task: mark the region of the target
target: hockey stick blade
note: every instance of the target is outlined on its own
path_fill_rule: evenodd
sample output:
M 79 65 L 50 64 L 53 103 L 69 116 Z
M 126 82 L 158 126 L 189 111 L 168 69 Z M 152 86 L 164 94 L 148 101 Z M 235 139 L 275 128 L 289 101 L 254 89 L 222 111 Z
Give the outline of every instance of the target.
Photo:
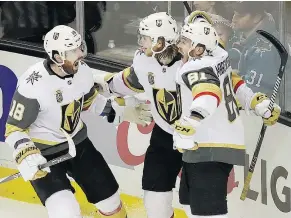
M 76 148 L 74 143 L 72 139 L 65 130 L 61 129 L 61 130 L 64 134 L 65 135 L 68 142 L 68 144 L 69 150 L 67 154 L 61 156 L 51 160 L 44 164 L 38 166 L 39 169 L 41 170 L 45 168 L 50 167 L 52 166 L 60 163 L 73 158 L 76 156 Z M 17 178 L 21 177 L 21 176 L 20 172 L 17 173 L 4 178 L 0 179 L 0 184 L 3 183 L 13 180 Z
M 277 50 L 280 56 L 281 62 L 278 75 L 274 86 L 272 95 L 270 99 L 270 103 L 268 107 L 269 110 L 272 111 L 281 82 L 282 78 L 284 74 L 288 58 L 288 53 L 286 49 L 281 43 L 278 39 L 271 34 L 265 31 L 261 30 L 257 30 L 257 33 L 261 35 L 271 42 L 273 45 Z M 263 124 L 263 125 L 260 132 L 259 137 L 253 157 L 249 168 L 247 176 L 246 176 L 244 185 L 240 198 L 241 200 L 245 200 L 250 186 L 250 183 L 256 164 L 262 144 L 267 127 L 267 126 Z
M 261 35 L 271 42 L 273 45 L 277 50 L 280 56 L 281 62 L 278 75 L 275 83 L 272 95 L 270 99 L 269 111 L 270 110 L 272 110 L 274 105 L 277 94 L 278 93 L 280 84 L 283 76 L 288 59 L 289 54 L 288 53 L 286 49 L 278 39 L 276 38 L 271 34 L 265 31 L 261 30 L 257 30 L 257 33 Z
M 277 50 L 280 56 L 281 62 L 281 63 L 278 76 L 280 76 L 282 79 L 282 75 L 284 72 L 288 58 L 289 55 L 286 49 L 278 39 L 271 34 L 263 30 L 257 30 L 257 33 L 263 36 L 264 37 L 273 44 L 273 45 Z

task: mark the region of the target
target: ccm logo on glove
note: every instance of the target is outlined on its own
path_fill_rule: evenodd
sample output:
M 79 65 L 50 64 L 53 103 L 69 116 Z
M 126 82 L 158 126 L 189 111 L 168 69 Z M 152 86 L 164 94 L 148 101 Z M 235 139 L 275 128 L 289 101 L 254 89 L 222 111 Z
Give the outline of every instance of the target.
M 181 126 L 181 123 L 178 121 L 176 121 L 174 125 L 174 127 L 177 133 L 178 132 L 180 134 L 186 135 L 191 136 L 189 135 L 194 135 L 196 131 L 195 130 L 192 126 Z

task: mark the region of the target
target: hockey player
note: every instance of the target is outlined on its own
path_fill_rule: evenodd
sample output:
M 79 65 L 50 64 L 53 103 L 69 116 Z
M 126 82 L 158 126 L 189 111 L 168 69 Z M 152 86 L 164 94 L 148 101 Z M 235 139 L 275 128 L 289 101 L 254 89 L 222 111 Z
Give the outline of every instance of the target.
M 49 57 L 47 60 L 34 64 L 19 79 L 18 86 L 13 98 L 9 115 L 6 126 L 6 141 L 13 149 L 13 154 L 18 168 L 25 181 L 30 181 L 40 200 L 47 209 L 49 218 L 81 218 L 80 208 L 73 194 L 74 191 L 66 174 L 70 175 L 81 187 L 86 195 L 89 202 L 96 205 L 100 217 L 125 218 L 126 212 L 118 193 L 118 184 L 115 178 L 100 152 L 96 150 L 88 137 L 85 123 L 79 118 L 82 111 L 89 111 L 99 115 L 110 117 L 114 123 L 119 124 L 120 121 L 125 120 L 142 124 L 138 117 L 147 115 L 146 111 L 141 111 L 140 107 L 132 107 L 128 110 L 120 105 L 124 105 L 125 100 L 121 98 L 108 99 L 98 93 L 94 86 L 93 75 L 90 68 L 82 61 L 86 54 L 86 46 L 79 33 L 70 27 L 61 25 L 54 28 L 46 34 L 44 41 L 44 47 Z M 72 159 L 40 171 L 37 166 L 68 152 L 68 145 L 65 137 L 61 130 L 65 130 L 72 138 L 76 146 L 76 156 Z M 142 117 L 143 121 L 148 118 Z
M 138 44 L 142 47 L 134 54 L 133 65 L 116 74 L 111 74 L 104 77 L 108 85 L 106 89 L 106 84 L 101 84 L 105 90 L 109 88 L 112 93 L 122 96 L 129 95 L 135 95 L 138 93 L 144 93 L 151 102 L 151 110 L 155 123 L 152 133 L 149 146 L 146 152 L 142 180 L 142 187 L 144 191 L 144 202 L 148 218 L 167 218 L 174 217 L 174 212 L 172 206 L 173 193 L 172 190 L 175 186 L 177 176 L 181 168 L 182 160 L 182 156 L 177 150 L 173 150 L 173 140 L 172 135 L 174 122 L 180 118 L 181 110 L 180 106 L 181 97 L 177 94 L 176 89 L 175 76 L 178 69 L 182 65 L 181 57 L 175 44 L 178 36 L 178 28 L 176 22 L 173 17 L 164 12 L 158 12 L 150 15 L 144 18 L 140 23 L 138 31 Z M 95 79 L 96 83 L 102 83 L 99 77 Z
M 189 23 L 183 26 L 178 46 L 186 62 L 179 71 L 176 79 L 177 85 L 177 89 L 180 93 L 182 105 L 182 114 L 180 119 L 174 122 L 175 130 L 173 136 L 174 146 L 183 153 L 183 167 L 179 193 L 180 203 L 187 206 L 188 213 L 188 217 L 195 218 L 201 217 L 210 218 L 227 218 L 227 183 L 229 174 L 234 165 L 244 165 L 245 161 L 244 128 L 234 96 L 236 96 L 246 111 L 253 112 L 257 115 L 263 117 L 263 122 L 267 125 L 273 125 L 277 122 L 280 112 L 280 107 L 275 104 L 272 112 L 267 109 L 270 101 L 266 95 L 262 93 L 254 93 L 249 89 L 241 78 L 231 69 L 229 60 L 228 53 L 218 46 L 218 35 L 213 27 L 208 22 L 197 22 L 195 23 Z

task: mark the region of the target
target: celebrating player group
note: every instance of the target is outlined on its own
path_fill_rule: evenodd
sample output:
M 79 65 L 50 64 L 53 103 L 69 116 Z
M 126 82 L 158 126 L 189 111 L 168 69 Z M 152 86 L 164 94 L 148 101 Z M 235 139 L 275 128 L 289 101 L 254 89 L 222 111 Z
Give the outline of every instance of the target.
M 62 25 L 55 27 L 44 36 L 44 48 L 48 56 L 46 60 L 34 64 L 20 77 L 12 102 L 6 126 L 6 142 L 13 150 L 13 155 L 19 171 L 24 180 L 30 182 L 42 203 L 47 208 L 48 218 L 82 218 L 81 211 L 67 174 L 71 176 L 82 188 L 89 202 L 96 206 L 99 217 L 114 218 L 129 218 L 126 209 L 119 196 L 119 185 L 102 155 L 94 146 L 87 135 L 87 128 L 80 116 L 84 110 L 106 118 L 114 127 L 125 121 L 145 126 L 154 121 L 155 123 L 145 157 L 141 187 L 144 191 L 144 204 L 148 218 L 174 218 L 174 211 L 172 206 L 173 192 L 178 174 L 182 170 L 179 193 L 179 202 L 184 205 L 188 218 L 228 218 L 227 199 L 227 183 L 229 174 L 234 165 L 244 166 L 245 162 L 245 151 L 244 129 L 238 104 L 247 112 L 261 117 L 266 125 L 273 125 L 277 122 L 281 109 L 275 104 L 273 110 L 267 109 L 271 100 L 263 93 L 254 93 L 231 67 L 228 53 L 223 46 L 208 14 L 201 11 L 194 11 L 185 20 L 180 32 L 175 19 L 166 12 L 153 13 L 141 20 L 138 30 L 137 40 L 140 47 L 135 53 L 131 66 L 119 72 L 93 76 L 91 68 L 83 61 L 87 53 L 86 45 L 80 34 L 70 27 Z M 67 160 L 43 169 L 38 166 L 68 153 L 70 147 L 68 137 L 73 141 L 77 155 Z M 149 103 L 134 97 L 140 93 L 144 93 Z

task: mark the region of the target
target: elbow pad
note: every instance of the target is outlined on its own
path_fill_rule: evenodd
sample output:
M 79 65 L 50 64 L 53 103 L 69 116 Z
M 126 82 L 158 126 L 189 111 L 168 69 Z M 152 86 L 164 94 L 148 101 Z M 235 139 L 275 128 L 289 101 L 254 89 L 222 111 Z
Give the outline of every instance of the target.
M 211 67 L 207 67 L 199 70 L 195 70 L 187 72 L 182 75 L 182 79 L 187 87 L 192 91 L 193 101 L 190 108 L 191 113 L 193 112 L 200 115 L 204 118 L 211 116 L 219 105 L 222 98 L 222 92 L 220 88 L 220 81 L 219 79 Z
M 211 95 L 203 95 L 193 101 L 190 108 L 191 113 L 197 113 L 201 115 L 204 118 L 211 117 L 209 116 L 213 115 L 216 110 L 218 106 L 217 98 Z

